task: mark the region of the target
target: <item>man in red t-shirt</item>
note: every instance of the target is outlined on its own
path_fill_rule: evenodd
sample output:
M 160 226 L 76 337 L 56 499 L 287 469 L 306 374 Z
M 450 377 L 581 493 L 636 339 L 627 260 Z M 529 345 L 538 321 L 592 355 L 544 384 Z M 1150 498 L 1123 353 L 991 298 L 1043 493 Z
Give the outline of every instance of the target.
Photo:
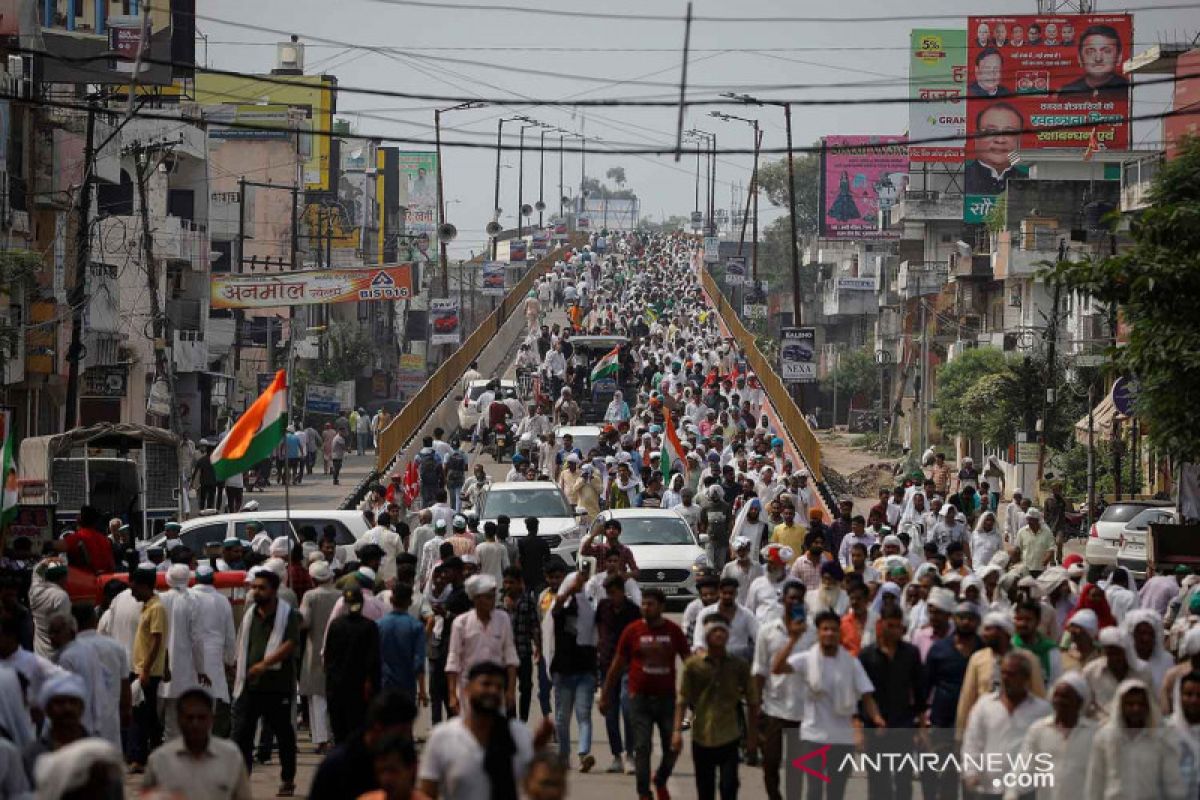
M 98 574 L 115 572 L 115 561 L 111 540 L 100 530 L 104 524 L 103 515 L 92 506 L 81 506 L 78 521 L 78 528 L 55 543 L 55 549 L 66 553 L 71 566 L 81 567 Z
M 639 797 L 650 797 L 650 768 L 653 729 L 659 729 L 662 758 L 653 780 L 656 795 L 667 798 L 666 789 L 676 758 L 670 747 L 674 723 L 676 680 L 676 658 L 681 662 L 690 655 L 689 642 L 680 627 L 664 617 L 666 598 L 661 589 L 649 588 L 642 591 L 642 619 L 627 626 L 618 641 L 615 656 L 608 671 L 599 703 L 599 710 L 604 713 L 619 687 L 620 676 L 627 669 L 635 755 L 637 792 Z

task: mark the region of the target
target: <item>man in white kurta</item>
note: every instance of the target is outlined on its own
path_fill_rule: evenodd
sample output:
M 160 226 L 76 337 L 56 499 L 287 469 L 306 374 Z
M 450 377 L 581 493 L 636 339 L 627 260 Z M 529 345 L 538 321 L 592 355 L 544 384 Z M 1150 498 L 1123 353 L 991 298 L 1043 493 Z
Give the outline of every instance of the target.
M 121 747 L 121 725 L 123 717 L 127 719 L 130 712 L 129 676 L 131 672 L 129 658 L 124 648 L 116 641 L 97 632 L 95 612 L 89 604 L 73 607 L 73 615 L 78 629 L 72 640 L 63 647 L 58 662 L 60 667 L 76 674 L 82 679 L 86 693 L 82 721 L 84 728 L 94 735 L 106 740 L 117 748 Z
M 168 625 L 166 641 L 169 680 L 164 679 L 159 688 L 159 697 L 164 700 L 161 717 L 165 728 L 164 738 L 173 739 L 179 735 L 177 714 L 175 710 L 175 700 L 184 692 L 198 685 L 207 684 L 209 679 L 201 673 L 199 668 L 203 663 L 203 652 L 199 639 L 195 632 L 192 596 L 187 588 L 191 572 L 185 564 L 173 564 L 167 569 L 166 579 L 169 589 L 159 595 L 167 615 Z
M 210 685 L 206 687 L 216 702 L 214 729 L 217 735 L 227 737 L 230 731 L 230 714 L 231 698 L 225 669 L 236 664 L 236 634 L 232 607 L 229 599 L 216 590 L 213 584 L 214 572 L 210 566 L 200 566 L 196 573 L 196 584 L 190 590 L 191 595 L 193 635 L 199 640 L 201 659 L 197 669 L 209 679 Z

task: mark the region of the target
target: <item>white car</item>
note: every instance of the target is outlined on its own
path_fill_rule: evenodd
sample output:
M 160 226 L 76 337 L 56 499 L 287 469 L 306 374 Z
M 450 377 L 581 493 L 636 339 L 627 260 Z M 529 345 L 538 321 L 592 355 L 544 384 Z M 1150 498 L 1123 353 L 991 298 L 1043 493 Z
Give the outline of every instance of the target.
M 1170 507 L 1170 503 L 1145 501 L 1116 501 L 1106 506 L 1098 519 L 1092 524 L 1085 546 L 1084 559 L 1090 565 L 1116 566 L 1121 536 L 1126 525 L 1136 516 L 1147 508 Z
M 524 519 L 531 516 L 539 519 L 539 537 L 548 543 L 552 554 L 558 555 L 570 567 L 574 567 L 583 532 L 575 509 L 571 508 L 560 488 L 551 481 L 492 482 L 487 488 L 480 499 L 478 513 L 481 527 L 488 522 L 495 522 L 500 515 L 507 515 L 511 521 L 510 535 L 517 538 L 525 535 Z
M 293 509 L 290 514 L 292 531 L 288 531 L 288 514 L 283 510 L 258 511 L 200 516 L 183 522 L 180 538 L 198 559 L 203 557 L 210 546 L 219 547 L 224 540 L 233 536 L 248 542 L 252 538 L 246 531 L 247 522 L 260 521 L 272 538 L 288 535 L 298 537 L 305 528 L 311 527 L 315 532 L 317 542 L 323 536 L 325 528 L 331 526 L 335 532 L 340 557 L 344 560 L 352 551 L 353 545 L 370 529 L 361 511 L 352 510 L 301 510 Z M 167 538 L 161 534 L 151 540 L 147 546 L 161 547 Z
M 1147 577 L 1147 533 L 1151 524 L 1180 524 L 1180 517 L 1172 507 L 1145 507 L 1124 526 L 1119 541 L 1116 559 L 1119 566 L 1128 568 L 1137 579 L 1141 580 Z
M 695 581 L 695 571 L 709 567 L 709 562 L 703 546 L 707 543 L 707 536 L 697 537 L 685 519 L 673 510 L 646 508 L 603 510 L 592 523 L 590 532 L 599 537 L 608 521 L 615 519 L 621 523 L 620 542 L 631 550 L 638 567 L 638 583 L 641 588 L 659 588 L 670 599 L 690 600 L 697 596 Z
M 457 412 L 460 429 L 466 436 L 475 428 L 482 412 L 477 405 L 478 399 L 487 389 L 492 380 L 476 380 L 469 383 L 464 394 L 456 399 L 460 401 L 457 407 Z M 499 380 L 500 390 L 498 394 L 499 399 L 512 398 L 519 398 L 518 384 L 511 380 Z
M 579 449 L 585 459 L 588 453 L 599 444 L 602 429 L 598 426 L 561 426 L 554 430 L 556 443 L 563 444 L 563 436 L 572 436 L 572 447 Z

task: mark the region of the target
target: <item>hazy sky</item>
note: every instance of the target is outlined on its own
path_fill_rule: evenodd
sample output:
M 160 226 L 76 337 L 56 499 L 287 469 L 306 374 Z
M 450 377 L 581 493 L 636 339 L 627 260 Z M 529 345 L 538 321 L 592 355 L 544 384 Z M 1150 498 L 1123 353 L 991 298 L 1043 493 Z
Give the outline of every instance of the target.
M 312 0 L 199 0 L 198 30 L 209 38 L 209 65 L 260 73 L 273 67 L 277 35 L 245 25 L 297 33 L 307 44 L 307 69 L 336 75 L 342 85 L 436 94 L 524 98 L 676 97 L 683 37 L 683 22 L 574 19 L 509 12 L 399 6 L 384 0 L 341 0 L 334 4 Z M 695 0 L 694 14 L 717 16 L 912 16 L 912 21 L 833 23 L 694 23 L 688 81 L 697 95 L 740 90 L 764 97 L 906 97 L 908 34 L 912 27 L 965 27 L 967 14 L 1036 13 L 1036 2 L 842 0 L 837 3 L 798 3 L 793 0 Z M 497 118 L 522 113 L 547 124 L 603 138 L 595 147 L 629 145 L 674 146 L 676 108 L 491 108 L 457 112 L 443 116 L 443 140 L 495 141 Z M 601 178 L 611 166 L 625 167 L 629 185 L 642 199 L 643 216 L 687 214 L 694 204 L 695 157 L 645 156 L 588 154 L 587 173 Z M 447 215 L 460 231 L 454 254 L 481 249 L 492 204 L 495 151 L 448 148 L 444 162 Z M 904 133 L 908 114 L 906 105 L 864 105 L 851 107 L 796 108 L 793 119 L 795 144 L 806 145 L 825 134 Z M 432 139 L 433 103 L 344 94 L 339 97 L 339 117 L 352 120 L 358 133 Z M 1195 35 L 1199 5 L 1186 9 L 1134 12 L 1136 49 Z M 614 13 L 678 15 L 682 19 L 687 4 L 673 0 L 609 0 L 603 3 L 540 0 L 534 7 Z M 684 124 L 716 132 L 720 146 L 751 147 L 750 126 L 708 118 L 708 108 L 691 108 Z M 719 206 L 729 207 L 732 182 L 748 183 L 750 156 L 720 156 L 717 189 Z M 761 119 L 765 148 L 784 146 L 782 110 L 748 107 L 720 110 Z M 1136 89 L 1134 115 L 1156 113 L 1170 106 L 1169 84 Z M 508 227 L 517 204 L 516 152 L 504 155 L 501 201 Z M 537 199 L 536 129 L 525 133 L 536 149 L 525 158 L 526 203 Z M 557 209 L 558 154 L 547 155 L 547 205 Z M 1158 122 L 1135 125 L 1134 140 L 1152 147 L 1160 137 Z M 579 183 L 579 155 L 566 155 L 567 182 Z M 819 84 L 822 88 L 773 91 L 756 88 L 782 84 Z M 920 14 L 962 14 L 961 20 L 918 18 Z M 1127 10 L 1099 0 L 1096 13 Z M 516 142 L 517 123 L 505 125 L 506 141 Z M 474 0 L 487 5 L 520 0 Z M 1142 0 L 1143 7 L 1168 0 Z M 828 87 L 851 82 L 871 85 Z

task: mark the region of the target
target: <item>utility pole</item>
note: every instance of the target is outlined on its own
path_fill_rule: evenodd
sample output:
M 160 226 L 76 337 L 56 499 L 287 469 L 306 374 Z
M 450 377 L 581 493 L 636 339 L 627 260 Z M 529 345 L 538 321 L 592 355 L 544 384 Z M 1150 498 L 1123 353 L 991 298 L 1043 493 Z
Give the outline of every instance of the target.
M 435 114 L 435 134 L 437 166 L 437 181 L 436 188 L 437 192 L 438 226 L 445 222 L 445 211 L 442 160 L 441 133 L 440 120 L 443 109 L 436 109 Z M 442 295 L 448 297 L 448 258 L 447 253 L 448 243 L 445 238 L 439 235 L 439 256 L 441 276 L 441 287 Z
M 921 352 L 921 361 L 919 373 L 921 384 L 918 398 L 920 413 L 919 417 L 920 423 L 920 449 L 923 453 L 928 446 L 928 421 L 927 417 L 928 397 L 928 377 L 929 339 L 927 327 L 927 312 L 926 305 L 920 292 L 920 273 L 918 273 L 917 282 L 917 300 L 920 312 Z
M 800 269 L 796 220 L 796 197 L 793 150 L 792 123 L 791 105 L 785 103 L 786 139 L 789 192 L 789 221 L 792 264 L 793 304 L 794 324 L 798 326 L 802 324 L 802 311 L 800 277 Z
M 238 228 L 236 247 L 236 261 L 233 267 L 233 273 L 242 273 L 244 264 L 245 229 L 246 181 L 244 176 L 238 178 L 238 205 L 239 209 Z M 234 309 L 234 316 L 235 328 L 233 346 L 233 385 L 234 389 L 231 405 L 239 399 L 239 380 L 241 361 L 241 347 L 244 312 L 240 309 Z M 270 331 L 268 327 L 268 344 L 270 340 Z
M 83 345 L 82 340 L 83 307 L 88 298 L 86 286 L 90 257 L 90 215 L 91 191 L 95 154 L 93 143 L 95 125 L 96 107 L 94 101 L 89 100 L 85 131 L 84 164 L 77 214 L 75 283 L 70 296 L 72 312 L 71 340 L 67 355 L 68 363 L 68 376 L 65 405 L 65 430 L 76 428 L 78 420 L 78 392 Z
M 539 197 L 537 202 L 538 216 L 538 225 L 539 229 L 543 227 L 544 223 L 543 215 L 545 206 L 544 201 L 544 162 L 545 140 L 546 130 L 544 126 L 540 134 L 539 155 Z
M 1057 398 L 1053 387 L 1055 371 L 1059 308 L 1061 295 L 1061 282 L 1055 280 L 1052 296 L 1051 314 L 1047 327 L 1047 355 L 1045 367 L 1046 377 L 1043 398 L 1043 407 L 1039 445 L 1037 479 L 1039 483 L 1043 480 L 1047 445 L 1047 435 L 1051 426 L 1051 418 Z M 1060 240 L 1057 263 L 1061 265 L 1066 260 L 1066 240 Z
M 150 295 L 152 339 L 156 365 L 156 373 L 160 372 L 167 382 L 169 398 L 168 425 L 173 432 L 179 433 L 175 387 L 171 319 L 162 313 L 159 301 L 159 278 L 153 250 L 153 238 L 150 224 L 147 197 L 147 183 L 151 174 L 148 156 L 149 149 L 139 144 L 134 151 L 140 222 L 141 230 L 140 241 L 147 279 L 147 287 Z
M 560 206 L 559 215 L 560 221 L 564 214 L 564 202 L 565 198 L 564 191 L 564 149 L 565 134 L 560 130 L 559 167 L 559 186 Z

